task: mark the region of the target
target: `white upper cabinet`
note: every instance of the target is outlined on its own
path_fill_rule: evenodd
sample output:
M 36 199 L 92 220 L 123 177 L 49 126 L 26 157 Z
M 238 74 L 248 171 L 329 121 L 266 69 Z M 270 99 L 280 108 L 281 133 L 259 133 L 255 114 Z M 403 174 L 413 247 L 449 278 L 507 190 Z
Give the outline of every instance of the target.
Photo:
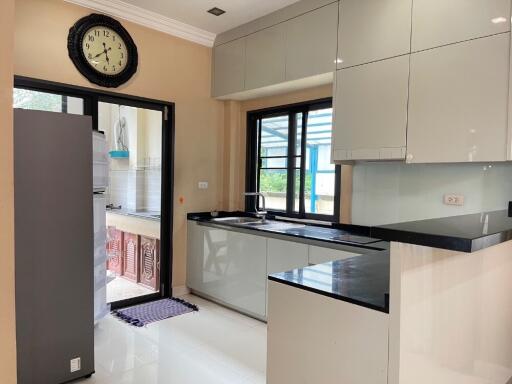
M 246 68 L 245 79 L 245 89 L 248 90 L 275 84 L 285 81 L 285 24 L 279 24 L 272 27 L 262 30 L 250 35 L 246 39 L 246 51 L 245 64 Z
M 338 10 L 337 2 L 313 11 L 286 22 L 286 80 L 294 80 L 335 71 L 336 49 L 337 44 Z
M 510 32 L 416 53 L 411 55 L 411 66 L 409 116 L 407 143 L 407 161 L 413 163 L 497 161 L 506 161 L 507 116 L 509 77 L 509 56 Z
M 409 55 L 389 59 L 337 71 L 335 97 L 335 124 L 333 132 L 333 160 L 362 160 L 401 159 L 405 158 L 409 66 Z
M 245 64 L 245 39 L 239 39 L 234 41 L 215 47 L 214 52 L 213 81 L 213 96 L 221 96 L 239 92 L 244 90 Z
M 412 0 L 342 0 L 339 5 L 338 68 L 343 68 L 410 53 L 411 23 L 411 16 Z M 444 0 L 449 2 L 452 0 Z
M 486 36 L 503 32 L 510 31 L 510 0 L 414 0 L 412 26 L 412 50 L 417 51 Z

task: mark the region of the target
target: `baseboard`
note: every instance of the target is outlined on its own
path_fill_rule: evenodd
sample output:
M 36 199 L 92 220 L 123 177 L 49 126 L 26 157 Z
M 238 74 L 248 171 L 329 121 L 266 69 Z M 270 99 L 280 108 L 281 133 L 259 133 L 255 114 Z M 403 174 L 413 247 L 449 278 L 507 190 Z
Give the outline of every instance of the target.
M 190 290 L 188 287 L 184 286 L 177 286 L 172 288 L 174 298 L 175 297 L 180 297 L 185 295 L 190 294 Z

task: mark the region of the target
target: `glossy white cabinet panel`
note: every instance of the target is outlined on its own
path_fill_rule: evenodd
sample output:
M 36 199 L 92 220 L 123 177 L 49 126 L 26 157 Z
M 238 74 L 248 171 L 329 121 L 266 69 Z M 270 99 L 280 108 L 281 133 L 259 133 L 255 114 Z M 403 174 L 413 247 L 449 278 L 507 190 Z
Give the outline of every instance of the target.
M 306 244 L 299 243 L 270 238 L 267 239 L 267 273 L 270 274 L 288 271 L 294 269 L 308 266 L 308 245 Z
M 267 349 L 267 384 L 297 383 L 320 384 L 387 384 L 388 360 L 388 339 L 389 315 L 387 314 L 272 281 L 269 281 L 269 291 Z
M 223 276 L 221 290 L 221 299 L 230 304 L 236 307 L 265 318 L 266 312 L 266 250 L 267 243 L 264 237 L 251 235 L 228 231 L 227 234 L 227 247 L 225 267 L 222 272 Z
M 337 12 L 338 8 L 337 2 L 313 11 L 286 22 L 286 80 L 294 80 L 335 71 L 338 18 Z
M 412 0 L 342 0 L 339 4 L 338 68 L 343 68 L 410 53 L 411 23 L 411 16 Z
M 223 96 L 244 90 L 245 72 L 245 39 L 240 39 L 218 46 L 213 49 L 214 60 L 213 71 L 213 96 Z
M 309 264 L 320 264 L 328 262 L 337 260 L 341 260 L 362 255 L 359 253 L 349 252 L 347 251 L 314 246 L 309 245 Z
M 417 51 L 486 36 L 503 32 L 510 31 L 510 0 L 414 0 L 413 5 L 412 32 L 412 51 Z
M 256 316 L 265 317 L 266 307 L 266 238 L 199 225 L 195 222 L 189 220 L 188 227 L 187 286 L 195 291 L 203 294 Z
M 348 160 L 352 159 L 369 160 L 374 160 L 396 158 L 404 158 L 406 142 L 409 63 L 409 55 L 398 57 L 377 62 L 340 70 L 337 71 L 335 98 L 335 124 L 333 132 L 333 160 Z
M 248 90 L 279 83 L 285 81 L 285 24 L 278 24 L 278 25 L 262 30 L 250 35 L 246 39 L 246 57 L 245 64 L 246 68 L 245 79 L 245 89 Z
M 411 163 L 499 161 L 506 161 L 507 120 L 509 73 L 509 57 L 510 33 L 507 33 L 438 48 L 417 53 L 411 55 L 411 66 L 409 116 L 407 143 L 407 161 Z

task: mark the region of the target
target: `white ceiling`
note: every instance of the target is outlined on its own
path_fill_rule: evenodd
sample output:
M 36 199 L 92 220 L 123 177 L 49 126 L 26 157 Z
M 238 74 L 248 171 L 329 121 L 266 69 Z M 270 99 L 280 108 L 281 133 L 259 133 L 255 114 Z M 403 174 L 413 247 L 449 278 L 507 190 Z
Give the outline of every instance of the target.
M 122 0 L 125 2 L 144 9 L 150 11 L 157 13 L 168 18 L 176 20 L 215 34 L 221 33 L 287 6 L 299 0 Z M 226 11 L 226 13 L 217 17 L 206 12 L 213 7 L 217 7 Z

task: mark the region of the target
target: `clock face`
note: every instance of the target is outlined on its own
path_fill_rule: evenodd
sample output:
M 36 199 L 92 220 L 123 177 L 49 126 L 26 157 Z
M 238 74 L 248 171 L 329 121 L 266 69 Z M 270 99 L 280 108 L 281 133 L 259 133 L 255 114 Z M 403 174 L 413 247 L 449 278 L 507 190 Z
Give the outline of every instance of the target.
M 109 27 L 101 26 L 96 26 L 87 30 L 83 36 L 82 45 L 82 51 L 89 65 L 96 71 L 102 74 L 113 76 L 119 74 L 126 68 L 128 61 L 128 50 L 125 43 L 118 33 Z

